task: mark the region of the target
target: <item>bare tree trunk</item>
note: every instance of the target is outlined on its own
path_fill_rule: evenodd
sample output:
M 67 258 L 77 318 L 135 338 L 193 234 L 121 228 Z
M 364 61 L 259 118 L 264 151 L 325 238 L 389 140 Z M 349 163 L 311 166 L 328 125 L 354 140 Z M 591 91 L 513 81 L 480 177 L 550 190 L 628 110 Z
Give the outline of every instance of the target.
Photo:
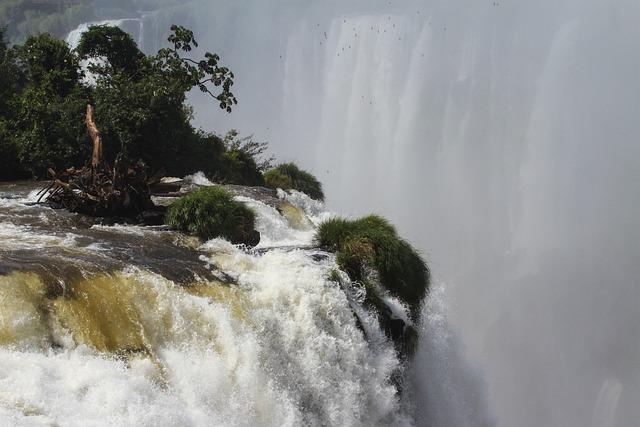
M 78 169 L 71 167 L 59 173 L 49 168 L 52 181 L 41 193 L 47 195 L 45 200 L 51 206 L 98 217 L 131 219 L 140 222 L 157 225 L 163 223 L 164 211 L 156 207 L 151 199 L 146 167 L 141 162 L 131 163 L 125 156 L 117 155 L 113 167 L 107 166 L 103 158 L 103 146 L 100 133 L 95 122 L 93 106 L 87 105 L 85 122 L 93 144 L 91 166 Z M 159 181 L 163 175 L 158 174 L 151 179 Z
M 86 122 L 88 133 L 91 138 L 93 143 L 92 163 L 92 169 L 97 170 L 101 163 L 102 159 L 102 143 L 100 133 L 95 123 L 94 118 L 94 110 L 92 106 L 88 103 L 86 114 Z

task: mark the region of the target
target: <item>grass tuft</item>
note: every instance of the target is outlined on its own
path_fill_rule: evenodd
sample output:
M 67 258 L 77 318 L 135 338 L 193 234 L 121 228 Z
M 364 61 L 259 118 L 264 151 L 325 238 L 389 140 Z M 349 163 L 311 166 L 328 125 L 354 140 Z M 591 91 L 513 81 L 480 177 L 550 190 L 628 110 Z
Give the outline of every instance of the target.
M 315 238 L 316 244 L 336 253 L 337 263 L 354 281 L 366 282 L 368 274 L 372 269 L 377 272 L 382 286 L 409 306 L 413 317 L 417 319 L 421 303 L 428 290 L 430 279 L 430 269 L 413 246 L 398 236 L 395 228 L 385 219 L 379 216 L 373 215 L 356 220 L 337 218 L 326 221 L 319 226 Z
M 321 184 L 312 174 L 300 169 L 294 163 L 284 163 L 264 173 L 264 177 L 267 187 L 274 188 L 280 188 L 286 190 L 292 189 L 303 192 L 313 199 L 323 201 L 324 195 Z
M 203 240 L 221 237 L 235 243 L 255 244 L 255 236 L 256 232 L 254 228 L 255 218 L 254 212 L 241 203 L 234 200 L 232 195 L 224 189 L 217 187 L 205 187 L 197 190 L 183 197 L 169 207 L 166 217 L 166 223 L 176 230 L 199 236 Z

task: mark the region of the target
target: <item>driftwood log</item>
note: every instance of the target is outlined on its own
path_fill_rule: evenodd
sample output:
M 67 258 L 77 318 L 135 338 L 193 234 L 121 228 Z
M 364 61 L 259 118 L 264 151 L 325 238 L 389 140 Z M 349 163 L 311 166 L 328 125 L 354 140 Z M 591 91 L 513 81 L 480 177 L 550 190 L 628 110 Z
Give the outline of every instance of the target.
M 42 190 L 40 198 L 46 197 L 45 201 L 54 208 L 60 208 L 97 217 L 122 218 L 140 222 L 158 223 L 162 221 L 161 208 L 156 207 L 152 202 L 149 186 L 163 177 L 161 173 L 149 176 L 145 165 L 140 161 L 133 163 L 129 161 L 122 155 L 118 155 L 112 165 L 108 165 L 103 156 L 102 139 L 94 118 L 94 108 L 88 104 L 85 119 L 88 133 L 92 143 L 92 154 L 90 167 L 83 167 L 78 169 L 74 167 L 58 172 L 52 169 L 48 170 L 51 180 L 50 184 Z

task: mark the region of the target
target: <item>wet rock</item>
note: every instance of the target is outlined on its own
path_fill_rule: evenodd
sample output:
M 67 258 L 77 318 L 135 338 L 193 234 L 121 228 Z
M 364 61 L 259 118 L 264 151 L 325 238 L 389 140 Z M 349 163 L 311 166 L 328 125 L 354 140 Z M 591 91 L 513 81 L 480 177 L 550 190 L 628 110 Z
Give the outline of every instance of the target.
M 246 235 L 245 241 L 242 243 L 249 247 L 254 247 L 260 242 L 260 238 L 261 238 L 260 234 L 256 229 L 249 231 Z
M 146 210 L 140 213 L 137 219 L 140 224 L 151 226 L 164 225 L 165 221 L 165 217 L 167 208 L 163 206 L 156 206 L 156 208 L 152 210 Z
M 381 327 L 387 336 L 394 344 L 395 349 L 402 358 L 407 358 L 412 356 L 417 348 L 418 338 L 418 333 L 414 326 L 403 319 L 398 317 L 390 307 L 373 290 L 369 289 L 364 302 L 378 313 L 378 320 Z
M 325 252 L 315 252 L 308 255 L 315 261 L 318 262 L 325 260 L 329 257 L 329 254 Z

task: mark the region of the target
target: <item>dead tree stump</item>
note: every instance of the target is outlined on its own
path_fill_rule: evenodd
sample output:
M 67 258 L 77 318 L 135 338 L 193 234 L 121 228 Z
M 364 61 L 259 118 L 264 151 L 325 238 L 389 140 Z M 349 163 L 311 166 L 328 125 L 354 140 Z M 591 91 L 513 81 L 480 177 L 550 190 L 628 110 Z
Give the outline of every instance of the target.
M 151 200 L 149 185 L 160 179 L 161 175 L 157 174 L 152 177 L 148 176 L 146 166 L 140 161 L 132 163 L 123 156 L 118 155 L 113 165 L 107 165 L 103 157 L 103 145 L 101 135 L 94 119 L 94 108 L 88 104 L 85 119 L 88 133 L 91 139 L 93 147 L 90 167 L 83 167 L 78 169 L 72 167 L 60 172 L 49 169 L 52 181 L 42 192 L 42 198 L 46 193 L 46 202 L 54 208 L 63 208 L 72 212 L 76 212 L 98 217 L 123 218 L 138 220 L 144 217 L 144 212 L 155 211 L 156 207 Z

